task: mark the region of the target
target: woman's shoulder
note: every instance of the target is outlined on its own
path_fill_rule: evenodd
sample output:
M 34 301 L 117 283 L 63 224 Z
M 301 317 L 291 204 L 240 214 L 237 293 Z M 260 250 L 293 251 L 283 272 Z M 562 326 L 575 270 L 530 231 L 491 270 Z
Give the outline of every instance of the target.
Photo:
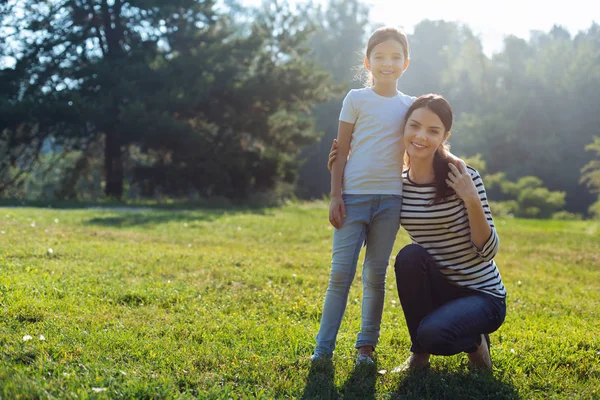
M 478 176 L 480 175 L 478 171 L 473 167 L 467 164 L 466 163 L 466 167 L 469 172 L 472 176 Z
M 480 174 L 476 169 L 469 165 L 467 165 L 467 170 L 470 174 L 473 181 L 476 181 L 481 180 L 482 182 L 482 178 Z

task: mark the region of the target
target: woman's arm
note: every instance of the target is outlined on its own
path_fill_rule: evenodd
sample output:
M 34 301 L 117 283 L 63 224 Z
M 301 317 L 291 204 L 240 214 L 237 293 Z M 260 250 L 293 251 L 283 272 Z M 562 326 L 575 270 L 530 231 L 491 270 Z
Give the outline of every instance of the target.
M 333 162 L 331 168 L 331 199 L 329 219 L 333 226 L 339 229 L 342 224 L 342 218 L 345 217 L 345 207 L 342 198 L 342 178 L 349 150 L 354 124 L 342 121 L 339 122 L 337 141 L 337 153 L 338 157 Z
M 471 242 L 481 251 L 493 232 L 488 222 L 484 210 L 479 198 L 472 201 L 465 201 L 464 203 L 467 211 L 471 233 Z
M 471 233 L 471 241 L 477 252 L 484 260 L 488 261 L 492 259 L 497 252 L 498 248 L 498 238 L 494 228 L 493 220 L 490 213 L 485 190 L 483 184 L 479 175 L 472 177 L 467 168 L 460 166 L 457 168 L 453 163 L 449 163 L 451 171 L 447 181 L 449 186 L 453 188 L 459 197 L 463 200 L 468 216 Z

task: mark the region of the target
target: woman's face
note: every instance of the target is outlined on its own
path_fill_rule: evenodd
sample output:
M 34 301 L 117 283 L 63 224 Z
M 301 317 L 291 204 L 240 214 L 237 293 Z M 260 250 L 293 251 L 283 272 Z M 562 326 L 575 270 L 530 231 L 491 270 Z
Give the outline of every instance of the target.
M 407 153 L 412 160 L 433 158 L 434 155 L 439 146 L 446 140 L 449 134 L 441 120 L 434 112 L 427 108 L 423 107 L 413 111 L 406 123 L 404 133 L 404 142 Z

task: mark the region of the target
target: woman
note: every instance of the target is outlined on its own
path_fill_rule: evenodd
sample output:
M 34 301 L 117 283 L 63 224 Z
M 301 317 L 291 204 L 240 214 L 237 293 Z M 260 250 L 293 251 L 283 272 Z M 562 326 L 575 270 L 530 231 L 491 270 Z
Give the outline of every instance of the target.
M 506 291 L 493 258 L 498 249 L 498 240 L 481 178 L 475 169 L 449 163 L 446 141 L 450 135 L 453 117 L 451 107 L 442 96 L 430 94 L 419 97 L 408 110 L 405 118 L 404 137 L 408 166 L 403 175 L 404 188 L 401 224 L 414 242 L 403 248 L 396 257 L 395 268 L 398 291 L 412 342 L 411 355 L 405 364 L 394 371 L 428 366 L 430 355 L 451 355 L 466 352 L 473 367 L 481 369 L 492 369 L 488 334 L 498 329 L 506 316 Z M 332 151 L 330 158 L 335 158 L 336 151 Z

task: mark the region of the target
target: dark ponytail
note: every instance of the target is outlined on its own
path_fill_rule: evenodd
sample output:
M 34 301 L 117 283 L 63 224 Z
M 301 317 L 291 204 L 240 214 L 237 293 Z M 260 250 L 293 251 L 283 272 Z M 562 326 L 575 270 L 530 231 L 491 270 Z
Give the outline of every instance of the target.
M 448 197 L 454 194 L 454 190 L 449 187 L 446 181 L 448 177 L 448 173 L 450 172 L 449 163 L 450 161 L 447 152 L 449 147 L 447 144 L 443 144 L 440 149 L 438 149 L 434 155 L 433 163 L 436 191 L 434 199 L 432 200 L 432 204 L 438 204 Z

